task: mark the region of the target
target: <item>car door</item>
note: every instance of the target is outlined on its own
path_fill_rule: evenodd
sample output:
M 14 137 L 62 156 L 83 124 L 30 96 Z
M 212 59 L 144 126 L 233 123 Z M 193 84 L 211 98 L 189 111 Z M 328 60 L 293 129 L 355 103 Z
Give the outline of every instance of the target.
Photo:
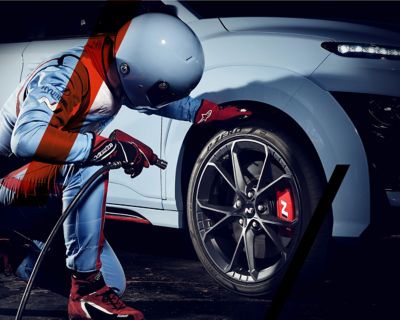
M 27 45 L 27 43 L 12 43 L 10 44 L 0 44 L 0 85 L 1 83 L 0 92 L 0 106 L 2 106 L 11 94 L 14 91 L 20 80 L 22 68 L 22 53 L 24 49 Z
M 131 206 L 161 209 L 161 180 L 160 169 L 153 167 L 148 169 L 144 169 L 142 174 L 133 180 L 121 170 L 115 170 L 110 173 L 110 182 L 107 203 L 116 205 Z M 119 129 L 141 140 L 152 148 L 157 154 L 160 150 L 161 124 L 161 117 L 153 116 L 149 116 L 127 108 L 123 106 L 120 111 L 103 133 L 104 136 L 108 136 L 113 129 Z M 23 54 L 23 62 L 22 78 L 29 74 L 40 63 L 53 55 L 78 45 L 85 45 L 86 38 L 75 38 L 75 39 L 41 41 L 34 41 L 27 46 Z

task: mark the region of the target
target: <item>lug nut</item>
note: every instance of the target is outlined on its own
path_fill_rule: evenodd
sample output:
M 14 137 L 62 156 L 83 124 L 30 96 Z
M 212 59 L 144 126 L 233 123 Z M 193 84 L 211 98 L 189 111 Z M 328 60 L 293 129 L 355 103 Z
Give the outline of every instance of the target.
M 247 197 L 250 198 L 252 198 L 254 196 L 254 192 L 250 191 L 247 193 Z
M 239 209 L 242 207 L 242 202 L 239 200 L 237 200 L 234 205 L 234 208 Z
M 263 205 L 259 204 L 257 207 L 257 209 L 258 211 L 263 212 L 265 209 Z
M 242 225 L 243 225 L 244 220 L 241 218 L 239 220 L 239 224 Z
M 253 220 L 252 225 L 253 228 L 257 228 L 258 226 L 257 222 L 255 220 L 254 222 Z

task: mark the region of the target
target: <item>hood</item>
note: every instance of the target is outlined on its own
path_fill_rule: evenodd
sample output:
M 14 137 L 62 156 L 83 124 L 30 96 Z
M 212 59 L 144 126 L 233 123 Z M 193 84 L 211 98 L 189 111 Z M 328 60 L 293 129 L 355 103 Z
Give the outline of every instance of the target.
M 346 42 L 366 43 L 396 46 L 400 47 L 400 33 L 366 25 L 337 21 L 311 19 L 291 18 L 282 18 L 254 17 L 248 18 L 245 17 L 241 18 L 221 18 L 220 20 L 227 30 L 231 32 L 244 32 L 248 31 L 281 34 L 294 34 L 313 37 L 320 37 L 327 40 Z

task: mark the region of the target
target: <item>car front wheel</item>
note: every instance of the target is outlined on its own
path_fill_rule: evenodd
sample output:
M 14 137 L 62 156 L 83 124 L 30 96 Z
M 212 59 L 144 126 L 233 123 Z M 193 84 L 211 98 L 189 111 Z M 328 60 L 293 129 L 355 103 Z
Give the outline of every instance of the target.
M 263 295 L 271 292 L 279 282 L 296 248 L 321 194 L 324 179 L 320 175 L 313 160 L 304 150 L 299 143 L 282 132 L 254 127 L 246 127 L 220 132 L 211 139 L 201 152 L 195 164 L 189 184 L 187 207 L 189 229 L 194 247 L 201 262 L 212 277 L 225 287 L 245 295 Z

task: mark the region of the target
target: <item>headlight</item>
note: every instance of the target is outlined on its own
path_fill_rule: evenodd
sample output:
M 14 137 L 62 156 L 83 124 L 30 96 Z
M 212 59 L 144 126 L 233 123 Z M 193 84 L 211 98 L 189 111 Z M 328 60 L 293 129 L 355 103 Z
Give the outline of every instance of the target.
M 376 59 L 400 59 L 400 48 L 370 44 L 347 43 L 329 42 L 324 42 L 321 46 L 325 49 L 338 55 L 348 57 L 356 57 Z

